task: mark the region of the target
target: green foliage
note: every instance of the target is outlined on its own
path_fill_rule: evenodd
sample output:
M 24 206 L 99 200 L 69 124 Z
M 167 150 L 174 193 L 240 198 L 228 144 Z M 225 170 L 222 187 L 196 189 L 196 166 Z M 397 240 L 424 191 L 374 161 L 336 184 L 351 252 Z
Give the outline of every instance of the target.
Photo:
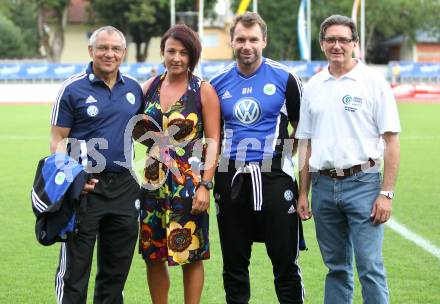
M 292 1 L 260 1 L 258 9 L 261 13 L 262 18 L 268 22 L 268 44 L 265 51 L 266 56 L 276 60 L 299 60 L 299 54 L 297 32 L 297 22 L 299 3 L 292 3 Z
M 10 7 L 10 3 L 7 1 L 0 1 L 0 14 L 2 14 L 4 16 L 9 18 L 10 17 L 9 15 Z
M 57 11 L 62 11 L 66 6 L 70 4 L 71 0 L 36 0 L 38 6 L 41 6 L 46 8 L 47 9 L 51 9 Z
M 14 23 L 20 30 L 23 37 L 24 47 L 25 51 L 24 56 L 30 58 L 39 56 L 39 42 L 37 26 L 36 13 L 35 15 L 36 8 L 36 4 L 34 1 L 18 0 L 14 0 L 11 9 L 11 19 Z
M 1 39 L 0 48 L 0 58 L 8 58 L 10 59 L 21 58 L 25 55 L 25 50 L 23 41 L 23 37 L 21 33 L 19 28 L 14 25 L 11 21 L 0 13 L 0 35 Z
M 21 58 L 25 57 L 29 58 L 39 56 L 39 43 L 38 38 L 36 14 L 35 15 L 36 4 L 34 1 L 18 0 L 8 0 L 0 2 L 0 14 L 4 13 L 2 17 L 8 19 L 17 30 L 12 30 L 14 37 L 10 38 L 3 38 L 6 39 L 12 39 L 12 45 L 3 46 L 3 48 L 14 49 L 16 50 L 14 56 L 7 55 L 11 58 Z M 6 25 L 6 28 L 0 29 L 0 31 L 7 31 L 11 33 L 11 29 L 10 25 Z M 20 43 L 20 47 L 17 47 L 16 43 Z M 0 54 L 1 57 L 7 57 L 3 54 Z M 18 35 L 16 33 L 18 29 Z
M 264 51 L 264 55 L 275 60 L 299 60 L 299 54 L 297 32 L 297 20 L 300 1 L 282 0 L 275 1 L 258 1 L 258 12 L 265 21 L 268 28 L 267 40 L 268 44 Z M 235 14 L 240 3 L 240 0 L 231 0 L 232 10 Z M 250 12 L 252 9 L 252 1 L 248 8 Z

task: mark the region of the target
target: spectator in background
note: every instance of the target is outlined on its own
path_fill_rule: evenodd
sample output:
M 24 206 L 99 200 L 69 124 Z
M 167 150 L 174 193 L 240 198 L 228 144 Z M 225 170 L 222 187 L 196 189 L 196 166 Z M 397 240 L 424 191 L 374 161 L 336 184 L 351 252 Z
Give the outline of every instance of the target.
M 328 67 L 311 78 L 305 87 L 296 137 L 302 140 L 300 144 L 300 186 L 298 206 L 299 215 L 304 221 L 311 217 L 308 204 L 308 195 L 310 184 L 312 184 L 312 209 L 315 220 L 316 235 L 324 262 L 329 270 L 326 277 L 324 303 L 353 303 L 353 264 L 355 260 L 362 288 L 363 303 L 378 304 L 389 303 L 389 295 L 382 255 L 382 248 L 384 223 L 390 218 L 399 163 L 399 140 L 400 124 L 395 100 L 389 84 L 380 76 L 357 59 L 351 58 L 358 41 L 358 37 L 355 24 L 350 18 L 338 15 L 329 16 L 321 25 L 320 36 L 321 48 L 328 60 Z M 380 165 L 382 157 L 384 161 L 383 181 L 381 180 Z

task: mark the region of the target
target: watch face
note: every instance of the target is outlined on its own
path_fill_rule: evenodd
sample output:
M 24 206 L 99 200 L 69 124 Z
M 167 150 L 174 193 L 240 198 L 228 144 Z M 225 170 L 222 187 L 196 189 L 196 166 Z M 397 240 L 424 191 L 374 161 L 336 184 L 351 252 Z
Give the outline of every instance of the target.
M 393 199 L 394 195 L 394 192 L 390 191 L 381 191 L 380 194 L 381 194 L 388 198 L 389 199 Z
M 200 184 L 204 186 L 209 190 L 211 190 L 213 188 L 213 184 L 212 181 L 203 181 L 203 180 L 199 183 L 202 183 Z

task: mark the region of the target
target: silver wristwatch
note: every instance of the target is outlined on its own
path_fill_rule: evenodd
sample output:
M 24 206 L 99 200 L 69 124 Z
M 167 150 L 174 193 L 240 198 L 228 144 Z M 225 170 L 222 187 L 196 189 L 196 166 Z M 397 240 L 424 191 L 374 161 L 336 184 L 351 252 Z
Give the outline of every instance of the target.
M 385 196 L 386 197 L 391 200 L 392 199 L 394 198 L 394 192 L 392 191 L 380 191 L 380 194 Z

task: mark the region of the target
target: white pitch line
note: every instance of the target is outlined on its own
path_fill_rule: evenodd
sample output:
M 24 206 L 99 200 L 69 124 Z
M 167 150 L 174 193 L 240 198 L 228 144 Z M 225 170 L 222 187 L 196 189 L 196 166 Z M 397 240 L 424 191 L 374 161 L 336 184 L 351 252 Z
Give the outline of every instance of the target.
M 418 235 L 407 228 L 392 218 L 391 218 L 386 222 L 387 226 L 405 238 L 411 241 L 426 251 L 430 253 L 439 259 L 440 259 L 440 248 L 436 246 L 429 241 Z

